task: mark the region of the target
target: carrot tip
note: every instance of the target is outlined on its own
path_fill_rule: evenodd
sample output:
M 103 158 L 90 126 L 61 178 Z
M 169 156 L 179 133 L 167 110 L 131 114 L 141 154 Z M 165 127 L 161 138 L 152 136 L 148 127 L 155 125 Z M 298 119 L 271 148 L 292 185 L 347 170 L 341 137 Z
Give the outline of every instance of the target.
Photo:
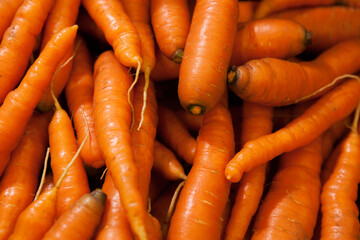
M 194 115 L 200 115 L 204 113 L 205 111 L 205 107 L 200 105 L 194 104 L 190 104 L 192 105 L 189 105 L 187 109 L 188 109 L 188 112 Z
M 312 42 L 312 32 L 310 31 L 305 31 L 305 46 L 310 45 Z
M 239 182 L 243 174 L 239 169 L 234 167 L 230 165 L 228 165 L 225 169 L 225 175 L 227 180 L 229 180 L 229 181 L 234 183 Z
M 92 197 L 98 201 L 102 206 L 104 206 L 106 202 L 107 196 L 101 189 L 97 189 L 95 190 L 90 193 Z
M 182 59 L 184 51 L 183 49 L 177 49 L 174 53 L 171 58 L 173 62 L 174 61 L 176 63 L 181 63 L 182 61 Z
M 228 69 L 227 80 L 228 84 L 235 84 L 239 77 L 238 70 L 237 72 L 237 67 L 235 66 L 233 66 Z

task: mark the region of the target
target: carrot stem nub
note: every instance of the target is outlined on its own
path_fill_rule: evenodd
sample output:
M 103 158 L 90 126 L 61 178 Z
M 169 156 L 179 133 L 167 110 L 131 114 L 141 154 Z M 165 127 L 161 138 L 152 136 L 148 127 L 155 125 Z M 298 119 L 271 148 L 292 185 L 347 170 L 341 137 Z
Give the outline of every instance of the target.
M 236 84 L 236 83 L 239 78 L 239 73 L 238 75 L 237 67 L 234 65 L 229 68 L 227 76 L 227 80 L 228 84 Z
M 174 53 L 171 58 L 173 62 L 174 61 L 176 63 L 181 63 L 182 61 L 183 56 L 184 52 L 184 49 L 177 49 Z
M 196 115 L 202 115 L 205 111 L 205 107 L 201 105 L 196 104 L 192 104 L 188 106 L 188 110 L 191 114 Z

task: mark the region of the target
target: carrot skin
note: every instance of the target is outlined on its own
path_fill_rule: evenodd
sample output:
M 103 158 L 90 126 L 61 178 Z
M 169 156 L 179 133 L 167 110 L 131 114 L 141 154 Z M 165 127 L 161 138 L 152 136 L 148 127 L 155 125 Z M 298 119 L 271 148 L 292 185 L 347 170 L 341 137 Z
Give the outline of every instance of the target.
M 153 69 L 150 76 L 153 81 L 158 82 L 172 80 L 176 79 L 179 77 L 180 65 L 172 61 L 163 54 L 158 47 L 159 46 L 156 46 L 155 53 L 156 61 Z
M 0 40 L 2 39 L 3 35 L 6 30 L 10 25 L 12 20 L 16 13 L 16 12 L 23 2 L 23 0 L 2 0 L 0 4 L 0 8 L 2 13 L 0 17 Z

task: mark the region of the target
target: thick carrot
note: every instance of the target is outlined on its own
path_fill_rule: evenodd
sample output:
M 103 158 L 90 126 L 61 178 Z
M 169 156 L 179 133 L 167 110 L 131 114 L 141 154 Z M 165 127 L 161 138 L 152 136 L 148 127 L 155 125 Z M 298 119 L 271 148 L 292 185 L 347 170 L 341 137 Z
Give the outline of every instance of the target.
M 313 140 L 329 128 L 333 124 L 349 115 L 354 109 L 360 98 L 360 82 L 356 79 L 349 79 L 326 94 L 310 107 L 300 116 L 292 121 L 283 128 L 271 134 L 247 142 L 244 146 L 226 166 L 225 174 L 228 180 L 232 182 L 238 182 L 241 178 L 243 172 L 247 172 L 256 167 L 268 161 L 285 152 L 288 152 L 305 145 Z
M 86 135 L 87 131 L 89 131 L 89 137 L 84 146 L 81 152 L 81 159 L 88 165 L 95 168 L 101 168 L 105 163 L 100 148 L 99 148 L 95 132 L 95 127 L 93 113 L 93 89 L 94 87 L 92 65 L 93 65 L 89 51 L 83 38 L 79 38 L 80 44 L 76 52 L 73 62 L 71 73 L 67 84 L 65 88 L 65 94 L 70 113 L 72 117 L 77 138 L 78 144 L 82 142 Z
M 241 66 L 232 68 L 228 74 L 228 84 L 235 94 L 245 100 L 271 106 L 282 106 L 292 104 L 305 99 L 309 96 L 315 97 L 327 90 L 335 83 L 338 83 L 333 80 L 342 75 L 355 73 L 360 70 L 360 62 L 356 61 L 360 56 L 360 38 L 357 38 L 339 43 L 321 54 L 315 60 L 299 62 L 299 63 L 273 58 L 265 58 L 256 60 L 252 60 Z
M 36 105 L 40 99 L 45 88 L 49 85 L 55 70 L 57 63 L 61 60 L 64 55 L 64 53 L 73 43 L 77 30 L 77 25 L 65 29 L 53 37 L 37 59 L 27 72 L 20 84 L 16 89 L 8 94 L 0 108 L 0 141 L 3 143 L 0 147 L 0 154 L 1 158 L 0 165 L 0 176 L 10 158 L 11 151 L 14 150 L 23 134 L 27 123 L 31 116 Z
M 322 214 L 321 231 L 321 239 L 356 239 L 360 237 L 360 225 L 358 217 L 359 213 L 358 207 L 356 203 L 358 192 L 358 185 L 360 181 L 359 175 L 360 155 L 360 136 L 358 130 L 357 132 L 358 126 L 360 107 L 359 103 L 350 132 L 346 137 L 344 141 L 341 145 L 340 153 L 335 166 L 334 170 L 329 179 L 325 184 L 321 196 L 321 210 Z
M 175 152 L 175 154 L 184 159 L 187 163 L 192 164 L 193 160 L 195 156 L 196 148 L 196 141 L 191 135 L 184 124 L 179 120 L 174 112 L 170 109 L 164 106 L 159 105 L 158 110 L 158 114 L 159 118 L 157 131 L 158 135 L 162 140 L 162 142 Z
M 188 4 L 187 0 L 177 0 L 173 1 L 165 0 L 151 0 L 151 20 L 157 43 L 162 53 L 168 58 L 177 63 L 181 63 L 186 41 L 189 32 L 190 26 L 190 16 Z
M 188 37 L 186 43 L 182 63 L 180 68 L 180 72 L 178 90 L 179 99 L 183 107 L 193 114 L 199 115 L 212 110 L 220 100 L 226 88 L 226 74 L 235 38 L 238 10 L 238 5 L 236 0 L 197 0 L 192 20 Z
M 262 195 L 265 181 L 266 164 L 257 167 L 245 174 L 238 188 L 236 199 L 231 211 L 231 216 L 227 225 L 224 239 L 243 239 L 246 233 L 251 220 L 253 216 L 256 212 Z M 242 125 L 241 138 L 242 145 L 249 141 L 267 134 L 271 133 L 272 129 L 272 115 L 273 111 L 272 108 L 246 102 L 244 102 L 242 108 L 242 116 L 243 116 L 241 124 Z
M 155 51 L 156 60 L 155 65 L 152 71 L 150 76 L 152 80 L 156 81 L 155 82 L 172 80 L 177 79 L 179 76 L 180 66 L 181 65 L 174 62 L 168 58 L 162 53 L 158 47 L 157 45 Z
M 1 15 L 0 16 L 0 39 L 2 38 L 4 33 L 6 30 L 10 25 L 16 12 L 20 6 L 23 2 L 23 0 L 4 0 L 0 2 Z
M 299 23 L 312 33 L 311 43 L 307 47 L 307 52 L 317 53 L 323 51 L 340 42 L 356 37 L 360 37 L 360 32 L 355 29 L 360 29 L 360 9 L 340 6 L 333 6 L 331 7 L 321 7 L 291 10 L 290 10 L 271 15 L 271 17 L 289 19 L 293 20 Z M 329 26 L 325 28 L 321 26 Z
M 230 62 L 231 65 L 240 65 L 252 59 L 271 57 L 285 59 L 295 56 L 304 51 L 306 47 L 311 41 L 311 33 L 306 30 L 302 25 L 292 20 L 271 18 L 267 18 L 263 19 L 255 20 L 244 23 L 238 23 L 238 30 L 236 36 L 231 59 Z
M 29 0 L 25 0 L 17 11 L 10 25 L 5 32 L 0 45 L 0 103 L 3 103 L 4 99 L 9 92 L 15 88 L 20 81 L 27 68 L 29 59 L 36 42 L 36 36 L 40 34 L 42 27 L 53 4 L 54 0 L 45 0 L 39 1 Z
M 185 180 L 186 176 L 184 170 L 184 169 L 181 164 L 177 159 L 174 153 L 169 149 L 161 143 L 159 141 L 155 140 L 154 145 L 154 163 L 153 168 L 154 172 L 161 174 L 167 179 L 170 180 Z
M 231 116 L 226 105 L 227 98 L 223 98 L 219 104 L 211 111 L 205 114 L 202 127 L 199 132 L 197 150 L 193 165 L 189 173 L 179 197 L 174 214 L 171 220 L 167 239 L 220 239 L 222 228 L 222 216 L 227 202 L 230 189 L 230 182 L 226 180 L 224 173 L 225 165 L 233 155 L 235 146 Z
M 147 235 L 146 226 L 149 220 L 143 198 L 140 191 L 138 169 L 135 163 L 133 151 L 131 144 L 130 126 L 132 117 L 130 105 L 127 100 L 127 92 L 133 80 L 129 74 L 128 69 L 121 65 L 116 59 L 112 51 L 106 51 L 99 56 L 95 63 L 94 72 L 94 77 L 95 81 L 94 88 L 94 107 L 95 127 L 100 149 L 102 150 L 108 170 L 112 177 L 121 197 L 121 201 L 124 207 L 134 235 L 140 239 L 147 239 L 151 237 Z
M 46 240 L 61 239 L 84 240 L 91 239 L 101 219 L 107 197 L 106 194 L 99 189 L 97 189 L 89 193 L 84 195 L 79 199 L 66 211 L 58 218 L 54 224 L 44 236 L 42 239 Z
M 0 239 L 7 239 L 13 230 L 16 220 L 20 213 L 33 201 L 37 186 L 41 168 L 45 154 L 48 142 L 47 128 L 50 120 L 51 115 L 49 114 L 42 115 L 34 114 L 30 120 L 25 131 L 24 135 L 16 149 L 11 153 L 11 159 L 2 176 L 0 184 L 0 210 L 1 214 L 0 223 Z
M 280 158 L 279 167 L 272 181 L 270 189 L 263 202 L 260 206 L 254 223 L 252 240 L 261 239 L 311 239 L 315 227 L 317 214 L 320 204 L 320 193 L 321 185 L 319 176 L 322 162 L 321 137 L 317 139 L 305 146 L 288 153 L 283 154 Z
M 81 0 L 56 0 L 54 6 L 50 12 L 45 24 L 42 39 L 41 45 L 41 49 L 43 49 L 52 36 L 64 28 L 74 25 L 76 21 Z M 68 80 L 71 71 L 72 61 L 63 66 L 62 65 L 72 56 L 73 52 L 73 46 L 67 52 L 62 61 L 58 64 L 58 68 L 62 66 L 55 77 L 52 84 L 52 90 L 57 98 L 63 90 Z M 42 111 L 50 111 L 54 103 L 50 93 L 50 86 L 44 92 L 43 98 L 39 102 L 37 108 Z
M 102 191 L 107 195 L 107 200 L 105 204 L 104 214 L 100 223 L 99 228 L 96 234 L 96 240 L 122 239 L 126 240 L 129 239 L 133 239 L 132 233 L 130 227 L 126 214 L 125 210 L 122 206 L 119 193 L 115 186 L 111 176 L 108 173 L 105 178 L 105 181 L 102 187 Z

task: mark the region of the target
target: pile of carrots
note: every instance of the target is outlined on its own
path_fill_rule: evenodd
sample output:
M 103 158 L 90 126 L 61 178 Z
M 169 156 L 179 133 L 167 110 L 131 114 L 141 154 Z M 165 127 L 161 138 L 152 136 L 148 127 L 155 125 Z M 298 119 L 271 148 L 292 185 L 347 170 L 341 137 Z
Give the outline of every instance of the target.
M 360 0 L 263 0 L 259 1 L 205 0 L 1 0 L 0 8 L 0 240 L 7 239 L 141 239 L 195 239 L 277 239 L 360 239 L 358 188 L 360 178 Z

